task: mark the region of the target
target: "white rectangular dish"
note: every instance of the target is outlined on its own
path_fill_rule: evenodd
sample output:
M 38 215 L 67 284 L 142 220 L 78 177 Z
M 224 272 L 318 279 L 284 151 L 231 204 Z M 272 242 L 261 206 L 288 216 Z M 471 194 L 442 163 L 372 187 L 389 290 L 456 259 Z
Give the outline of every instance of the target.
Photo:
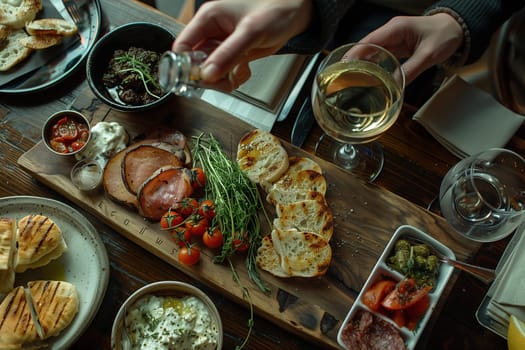
M 346 326 L 356 318 L 362 311 L 366 311 L 378 318 L 372 318 L 384 324 L 382 321 L 388 323 L 387 328 L 392 328 L 399 333 L 402 338 L 407 349 L 414 349 L 420 336 L 424 329 L 436 305 L 454 270 L 452 266 L 440 263 L 435 285 L 428 295 L 429 300 L 429 304 L 428 308 L 422 317 L 418 322 L 414 330 L 410 330 L 405 327 L 399 327 L 391 318 L 380 312 L 375 312 L 363 303 L 363 295 L 368 290 L 378 281 L 384 279 L 392 279 L 395 283 L 400 281 L 406 277 L 388 264 L 388 258 L 393 255 L 396 242 L 400 239 L 406 239 L 409 241 L 423 243 L 439 254 L 455 259 L 455 254 L 447 247 L 432 237 L 417 228 L 407 225 L 403 225 L 396 230 L 376 264 L 366 282 L 339 329 L 337 338 L 339 345 L 345 349 L 349 350 L 343 339 L 343 334 Z M 385 339 L 383 340 L 386 344 L 389 340 Z

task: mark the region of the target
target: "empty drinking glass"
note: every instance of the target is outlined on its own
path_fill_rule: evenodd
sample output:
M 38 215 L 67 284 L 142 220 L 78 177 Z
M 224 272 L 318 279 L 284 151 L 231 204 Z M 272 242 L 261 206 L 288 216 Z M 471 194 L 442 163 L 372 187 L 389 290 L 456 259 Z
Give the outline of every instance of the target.
M 492 242 L 503 238 L 513 232 L 522 221 L 525 210 L 525 160 L 519 155 L 509 150 L 497 148 L 485 151 L 462 160 L 449 170 L 441 183 L 439 199 L 442 214 L 456 232 L 472 240 L 482 242 Z

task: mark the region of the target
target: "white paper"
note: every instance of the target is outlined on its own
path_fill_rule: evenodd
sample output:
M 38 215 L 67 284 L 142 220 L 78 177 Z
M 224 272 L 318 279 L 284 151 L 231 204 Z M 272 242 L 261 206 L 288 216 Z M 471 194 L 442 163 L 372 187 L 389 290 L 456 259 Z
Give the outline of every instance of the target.
M 271 130 L 277 118 L 277 114 L 270 112 L 251 103 L 231 95 L 212 90 L 203 90 L 200 98 L 218 108 L 227 112 L 257 128 L 267 131 Z
M 262 108 L 275 113 L 281 106 L 294 84 L 303 67 L 306 57 L 294 54 L 287 54 L 285 55 L 275 55 L 266 57 L 250 62 L 250 69 L 252 74 L 249 80 L 239 87 L 233 94 L 243 98 Z

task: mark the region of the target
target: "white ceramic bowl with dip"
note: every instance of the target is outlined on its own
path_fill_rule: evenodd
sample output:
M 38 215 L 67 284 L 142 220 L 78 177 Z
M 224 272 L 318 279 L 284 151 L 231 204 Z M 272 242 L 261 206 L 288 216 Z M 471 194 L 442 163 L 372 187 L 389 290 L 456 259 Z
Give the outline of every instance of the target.
M 141 322 L 141 317 L 138 315 L 145 310 L 153 310 L 160 311 L 154 305 L 162 298 L 164 313 L 162 316 L 163 320 L 169 318 L 168 313 L 180 313 L 182 308 L 186 314 L 185 318 L 198 317 L 192 313 L 197 309 L 192 306 L 188 307 L 186 302 L 191 298 L 192 302 L 190 305 L 194 305 L 195 299 L 197 299 L 196 303 L 203 307 L 204 311 L 198 311 L 199 317 L 196 323 L 195 329 L 204 325 L 204 328 L 216 330 L 216 346 L 210 348 L 218 350 L 222 349 L 223 333 L 222 322 L 218 311 L 215 305 L 207 295 L 201 290 L 187 283 L 176 281 L 161 281 L 146 285 L 133 293 L 123 304 L 119 310 L 113 324 L 111 338 L 111 350 L 117 350 L 126 349 L 123 345 L 124 333 L 124 327 L 129 330 L 135 328 L 142 328 L 141 324 L 132 324 Z M 184 322 L 178 319 L 175 326 L 180 327 Z M 163 322 L 165 329 L 168 329 L 170 322 Z M 170 335 L 181 330 L 169 330 Z M 134 338 L 134 335 L 128 332 L 129 337 Z M 185 303 L 179 305 L 179 301 Z

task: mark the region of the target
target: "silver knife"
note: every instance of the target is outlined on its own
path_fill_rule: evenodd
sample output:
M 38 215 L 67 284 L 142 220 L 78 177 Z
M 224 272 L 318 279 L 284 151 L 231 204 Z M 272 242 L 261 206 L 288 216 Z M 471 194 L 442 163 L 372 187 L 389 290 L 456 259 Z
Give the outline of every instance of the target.
M 73 23 L 75 23 L 65 7 L 62 1 L 63 0 L 50 0 L 49 2 L 53 5 L 60 15 L 67 21 Z
M 311 100 L 310 97 L 306 97 L 301 107 L 293 126 L 291 134 L 291 143 L 297 147 L 301 147 L 308 136 L 314 124 L 315 120 L 311 104 Z

